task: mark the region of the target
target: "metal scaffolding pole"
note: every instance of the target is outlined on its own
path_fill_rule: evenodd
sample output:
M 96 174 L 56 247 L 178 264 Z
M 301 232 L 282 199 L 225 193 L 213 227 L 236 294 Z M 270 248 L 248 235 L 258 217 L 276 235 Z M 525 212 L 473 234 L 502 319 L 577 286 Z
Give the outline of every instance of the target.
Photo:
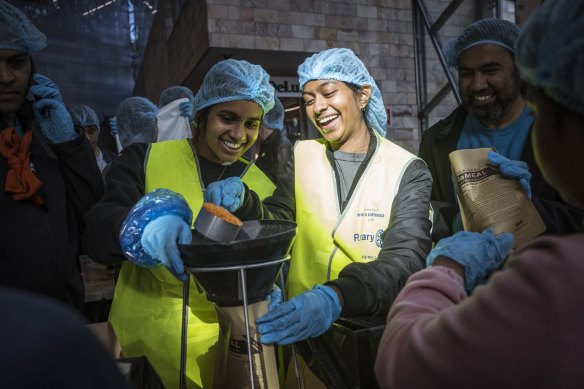
M 439 31 L 464 0 L 453 0 L 444 10 L 435 22 L 432 21 L 427 10 L 424 0 L 412 0 L 413 19 L 414 27 L 414 40 L 416 68 L 417 97 L 419 128 L 421 133 L 428 128 L 428 114 L 448 93 L 449 89 L 454 93 L 454 97 L 459 105 L 462 101 L 457 86 L 456 82 L 449 70 L 441 48 L 442 46 L 439 35 Z M 432 99 L 428 101 L 426 70 L 426 50 L 425 41 L 426 33 L 427 33 L 436 53 L 448 81 Z

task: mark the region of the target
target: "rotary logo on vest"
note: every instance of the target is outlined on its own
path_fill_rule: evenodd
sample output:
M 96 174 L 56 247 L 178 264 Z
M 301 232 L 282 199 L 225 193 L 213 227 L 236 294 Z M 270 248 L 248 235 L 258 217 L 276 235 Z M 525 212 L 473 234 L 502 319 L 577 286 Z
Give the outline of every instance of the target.
M 363 233 L 362 234 L 356 233 L 354 235 L 354 242 L 361 242 L 363 241 L 375 243 L 377 247 L 381 248 L 383 243 L 382 234 L 383 236 L 383 230 L 379 229 L 375 234 L 371 234 Z

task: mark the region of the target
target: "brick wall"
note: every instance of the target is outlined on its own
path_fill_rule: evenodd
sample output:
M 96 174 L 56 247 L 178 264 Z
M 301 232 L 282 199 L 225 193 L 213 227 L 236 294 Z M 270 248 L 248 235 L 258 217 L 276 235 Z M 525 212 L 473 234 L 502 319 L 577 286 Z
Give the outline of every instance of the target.
M 417 152 L 420 136 L 417 116 L 413 26 L 411 0 L 338 0 L 334 1 L 298 0 L 187 0 L 174 27 L 169 3 L 173 0 L 161 0 L 145 54 L 136 91 L 151 98 L 156 98 L 165 86 L 182 83 L 209 47 L 219 47 L 256 50 L 291 51 L 311 53 L 334 47 L 349 47 L 362 59 L 380 88 L 386 107 L 391 107 L 392 123 L 387 137 L 411 151 Z M 443 42 L 459 33 L 482 12 L 481 0 L 466 0 L 441 31 Z M 427 87 L 430 97 L 447 81 L 429 41 L 427 45 Z M 431 113 L 431 122 L 447 115 L 455 105 L 454 98 L 450 96 Z M 451 0 L 427 0 L 430 15 L 435 21 Z

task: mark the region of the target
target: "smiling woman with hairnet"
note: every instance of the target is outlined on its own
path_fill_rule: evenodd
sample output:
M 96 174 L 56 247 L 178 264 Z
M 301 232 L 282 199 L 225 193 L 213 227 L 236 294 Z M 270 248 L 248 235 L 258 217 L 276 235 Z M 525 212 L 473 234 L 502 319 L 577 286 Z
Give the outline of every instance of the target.
M 219 179 L 243 181 L 262 198 L 271 194 L 276 187 L 261 171 L 242 156 L 255 142 L 263 115 L 273 107 L 274 91 L 267 74 L 260 66 L 237 60 L 229 59 L 218 63 L 209 70 L 193 102 L 195 110 L 195 128 L 192 138 L 128 146 L 111 165 L 106 176 L 107 189 L 103 198 L 86 216 L 88 228 L 85 236 L 89 255 L 96 261 L 105 262 L 112 259 L 124 260 L 116 287 L 110 315 L 110 320 L 120 341 L 125 356 L 146 355 L 168 388 L 179 388 L 182 299 L 183 281 L 193 282 L 186 273 L 176 243 L 189 244 L 192 238 L 193 211 L 197 212 L 202 206 L 208 185 Z M 219 331 L 214 306 L 195 285 L 190 285 L 187 345 L 187 384 L 189 388 L 212 387 L 216 345 Z M 118 121 L 124 117 L 118 109 Z
M 234 213 L 244 219 L 265 218 L 288 218 L 297 221 L 298 233 L 292 249 L 290 271 L 287 286 L 292 301 L 280 303 L 278 290 L 272 296 L 268 314 L 257 320 L 262 342 L 286 344 L 321 335 L 341 316 L 368 315 L 385 315 L 394 298 L 410 274 L 423 268 L 425 256 L 431 247 L 430 233 L 429 204 L 431 185 L 430 173 L 422 160 L 384 138 L 387 118 L 380 91 L 361 60 L 350 49 L 330 49 L 309 57 L 297 70 L 307 115 L 322 135 L 322 139 L 301 141 L 295 145 L 294 160 L 295 182 L 280 181 L 274 194 L 261 204 L 253 193 L 248 191 Z
M 583 274 L 584 233 L 539 237 L 514 252 L 502 270 L 495 273 L 486 284 L 479 286 L 469 298 L 465 292 L 469 269 L 480 268 L 490 271 L 498 267 L 502 259 L 510 251 L 510 241 L 503 245 L 480 233 L 462 232 L 440 241 L 428 257 L 430 267 L 412 276 L 391 309 L 384 335 L 379 346 L 375 369 L 379 384 L 384 388 L 499 388 L 584 388 L 581 359 L 584 347 Z M 584 26 L 584 2 L 569 0 L 546 0 L 525 23 L 516 42 L 516 64 L 527 85 L 526 99 L 535 112 L 535 122 L 531 140 L 537 162 L 545 178 L 569 204 L 580 209 L 584 208 L 584 184 L 580 177 L 584 168 Z

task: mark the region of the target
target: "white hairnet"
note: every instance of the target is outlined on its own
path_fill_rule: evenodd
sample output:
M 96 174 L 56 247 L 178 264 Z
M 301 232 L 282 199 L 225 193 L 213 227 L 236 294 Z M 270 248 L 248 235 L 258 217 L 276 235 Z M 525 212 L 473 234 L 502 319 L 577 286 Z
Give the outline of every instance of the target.
M 4 0 L 0 0 L 0 49 L 11 50 L 33 54 L 46 47 L 46 36 L 36 28 L 24 13 Z
M 191 103 L 194 99 L 193 92 L 189 88 L 182 86 L 172 86 L 165 89 L 161 94 L 159 100 L 159 106 L 160 108 L 168 104 L 173 101 L 184 98 L 188 98 Z
M 584 2 L 572 0 L 546 0 L 526 22 L 517 41 L 516 62 L 522 77 L 530 84 L 543 89 L 548 96 L 562 105 L 584 116 Z
M 270 110 L 274 104 L 274 88 L 269 82 L 269 76 L 261 66 L 252 64 L 246 61 L 242 60 L 227 59 L 217 63 L 208 71 L 198 92 L 195 97 L 193 105 L 195 113 L 214 105 L 231 101 L 242 100 L 246 100 L 256 102 L 263 110 L 264 114 Z
M 519 33 L 519 27 L 513 23 L 503 19 L 491 18 L 486 18 L 477 21 L 466 28 L 457 38 L 447 41 L 443 48 L 443 52 L 448 65 L 454 67 L 458 67 L 458 62 L 461 52 L 475 46 L 482 45 L 495 45 L 500 46 L 508 50 L 513 54 L 515 51 L 514 47 L 515 41 Z
M 87 105 L 79 104 L 71 109 L 70 112 L 74 125 L 85 127 L 91 125 L 95 125 L 99 131 L 100 125 L 98 117 L 95 111 Z
M 332 48 L 313 55 L 305 60 L 298 68 L 298 73 L 300 85 L 300 89 L 303 90 L 306 83 L 312 80 L 324 80 L 328 79 L 340 81 L 356 85 L 360 87 L 367 85 L 371 87 L 372 91 L 371 97 L 367 106 L 364 112 L 365 120 L 368 126 L 377 131 L 384 137 L 386 133 L 387 114 L 382 99 L 381 93 L 374 80 L 361 60 L 356 56 L 352 50 L 345 48 Z
M 262 124 L 267 127 L 275 130 L 282 131 L 284 127 L 284 118 L 285 114 L 283 105 L 278 97 L 275 97 L 274 100 L 275 103 L 272 109 L 264 116 Z
M 116 115 L 116 119 L 118 135 L 122 147 L 125 148 L 134 143 L 148 143 L 152 142 L 157 128 L 157 121 L 158 107 L 149 100 L 143 97 L 131 97 L 122 101 L 119 106 Z

